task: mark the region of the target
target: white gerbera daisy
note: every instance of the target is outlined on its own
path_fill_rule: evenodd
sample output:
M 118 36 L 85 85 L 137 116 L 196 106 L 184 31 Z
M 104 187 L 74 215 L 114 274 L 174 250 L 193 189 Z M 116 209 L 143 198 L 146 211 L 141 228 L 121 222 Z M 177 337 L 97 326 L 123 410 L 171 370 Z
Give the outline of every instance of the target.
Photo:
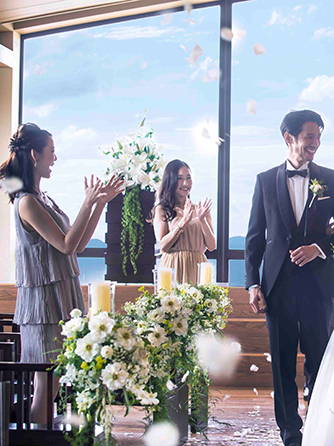
M 148 338 L 152 345 L 156 346 L 157 347 L 159 346 L 168 340 L 166 336 L 166 332 L 165 331 L 162 327 L 156 326 L 153 332 L 148 335 Z
M 161 301 L 163 311 L 171 313 L 175 313 L 176 311 L 180 310 L 181 306 L 180 302 L 177 296 L 173 295 L 169 295 L 162 298 Z
M 91 317 L 89 321 L 88 326 L 91 332 L 92 337 L 97 341 L 102 341 L 107 335 L 111 333 L 113 328 L 115 324 L 115 320 L 109 317 L 108 312 L 105 311 Z
M 136 346 L 137 343 L 135 338 L 132 335 L 131 331 L 126 327 L 122 327 L 117 330 L 117 340 L 118 344 L 124 348 L 124 349 L 129 351 Z
M 180 336 L 186 334 L 188 329 L 188 324 L 187 319 L 179 317 L 178 317 L 174 319 L 173 328 L 172 328 L 176 335 Z
M 107 365 L 101 374 L 100 378 L 105 385 L 112 391 L 119 389 L 125 386 L 127 382 L 128 375 L 129 375 L 127 371 L 123 369 L 120 363 L 116 362 L 117 363 Z
M 95 355 L 97 355 L 100 351 L 100 344 L 96 343 L 95 339 L 90 335 L 92 334 L 87 334 L 84 338 L 78 339 L 77 344 L 77 346 L 75 350 L 75 353 L 79 356 L 85 361 L 87 362 L 91 362 Z

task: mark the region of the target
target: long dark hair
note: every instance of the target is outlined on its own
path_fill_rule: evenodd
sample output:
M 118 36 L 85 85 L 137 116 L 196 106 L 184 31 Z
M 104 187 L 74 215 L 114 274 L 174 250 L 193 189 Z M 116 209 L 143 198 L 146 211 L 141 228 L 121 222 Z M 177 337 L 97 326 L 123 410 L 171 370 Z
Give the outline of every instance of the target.
M 160 187 L 158 193 L 158 197 L 156 206 L 161 205 L 166 214 L 166 221 L 170 221 L 174 219 L 176 215 L 175 206 L 175 194 L 178 184 L 178 173 L 181 167 L 185 167 L 191 170 L 187 163 L 177 159 L 176 159 L 169 162 L 166 166 L 163 175 Z
M 52 136 L 48 131 L 41 129 L 35 124 L 30 123 L 20 125 L 15 133 L 10 140 L 8 148 L 10 153 L 8 158 L 0 166 L 0 179 L 4 179 L 12 177 L 16 177 L 21 179 L 23 183 L 23 187 L 22 190 L 32 193 L 36 193 L 34 186 L 34 176 L 33 172 L 34 166 L 34 161 L 31 155 L 31 151 L 32 149 L 41 154 L 48 142 L 48 138 Z M 13 202 L 17 192 L 9 193 L 10 201 Z

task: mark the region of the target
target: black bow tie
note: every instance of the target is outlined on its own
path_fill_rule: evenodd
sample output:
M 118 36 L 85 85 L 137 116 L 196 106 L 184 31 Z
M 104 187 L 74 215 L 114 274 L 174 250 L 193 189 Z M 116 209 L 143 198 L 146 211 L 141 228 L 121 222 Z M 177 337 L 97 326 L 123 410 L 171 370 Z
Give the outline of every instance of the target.
M 293 177 L 297 175 L 297 176 L 301 176 L 305 178 L 307 176 L 308 170 L 306 169 L 302 169 L 304 170 L 289 170 L 285 171 L 287 172 L 288 179 L 289 178 Z

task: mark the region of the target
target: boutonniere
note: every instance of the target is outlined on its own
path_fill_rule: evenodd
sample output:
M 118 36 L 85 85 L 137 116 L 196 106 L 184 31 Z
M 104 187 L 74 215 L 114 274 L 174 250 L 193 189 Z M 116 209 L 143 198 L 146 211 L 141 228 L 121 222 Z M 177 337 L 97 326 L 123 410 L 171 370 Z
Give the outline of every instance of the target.
M 323 197 L 324 192 L 329 188 L 321 182 L 323 181 L 319 181 L 316 179 L 311 179 L 311 183 L 309 187 L 313 195 L 312 199 L 309 206 L 310 209 L 312 205 L 315 198 L 317 197 L 318 199 Z

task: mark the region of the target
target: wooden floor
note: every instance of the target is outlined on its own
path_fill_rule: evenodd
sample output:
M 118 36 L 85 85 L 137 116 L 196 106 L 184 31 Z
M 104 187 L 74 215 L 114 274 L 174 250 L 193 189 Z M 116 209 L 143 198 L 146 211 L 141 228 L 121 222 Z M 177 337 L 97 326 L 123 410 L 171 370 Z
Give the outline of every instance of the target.
M 193 446 L 203 444 L 215 446 L 234 446 L 238 445 L 261 446 L 278 446 L 283 444 L 279 436 L 274 417 L 273 406 L 273 400 L 271 395 L 272 389 L 268 388 L 259 388 L 257 396 L 251 388 L 229 388 L 211 388 L 211 417 L 209 421 L 209 428 L 206 432 L 207 439 L 202 434 L 190 434 L 186 446 Z M 144 431 L 143 414 L 139 409 L 133 408 L 128 416 L 124 418 L 124 408 L 115 408 L 116 419 L 113 431 L 119 446 L 141 446 L 145 444 L 142 436 Z M 300 414 L 304 419 L 306 409 L 300 393 Z

